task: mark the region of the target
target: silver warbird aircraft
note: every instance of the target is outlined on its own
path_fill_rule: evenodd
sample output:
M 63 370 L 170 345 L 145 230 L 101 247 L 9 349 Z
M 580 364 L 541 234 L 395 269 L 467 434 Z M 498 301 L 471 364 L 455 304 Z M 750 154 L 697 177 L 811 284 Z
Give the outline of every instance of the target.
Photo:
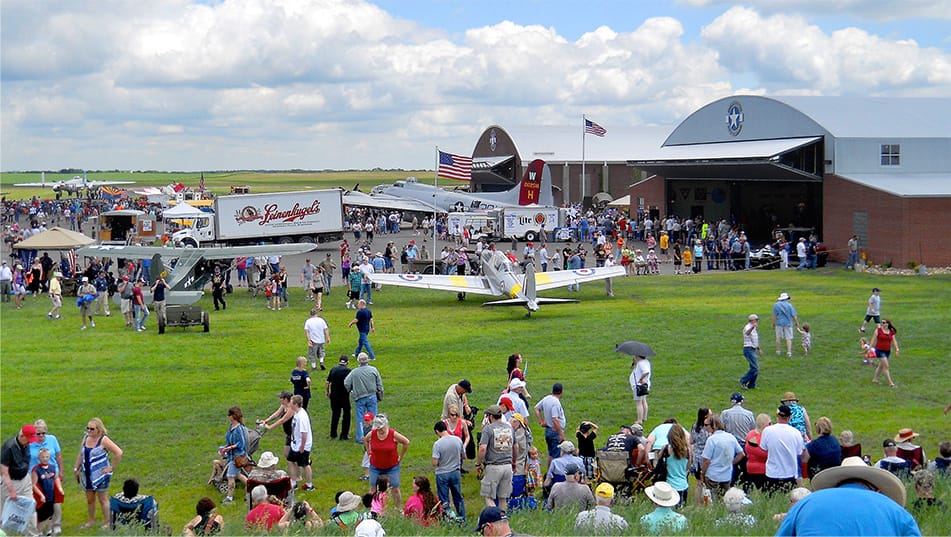
M 44 181 L 37 183 L 19 183 L 12 185 L 18 187 L 32 187 L 51 188 L 55 192 L 65 192 L 71 194 L 82 194 L 84 190 L 95 189 L 102 186 L 135 184 L 135 181 L 90 181 L 86 179 L 85 174 L 81 176 L 78 175 L 69 180 L 46 182 L 44 173 Z
M 514 265 L 500 250 L 484 250 L 480 255 L 482 274 L 468 276 L 413 274 L 385 274 L 375 273 L 369 276 L 374 283 L 495 296 L 507 296 L 508 298 L 484 303 L 483 306 L 523 306 L 528 311 L 527 316 L 538 310 L 541 304 L 575 303 L 579 301 L 575 299 L 546 298 L 537 296 L 537 291 L 563 287 L 588 281 L 601 280 L 625 275 L 622 266 L 594 268 L 573 269 L 551 272 L 536 273 L 532 263 L 525 264 L 525 274 L 517 274 Z
M 169 288 L 166 292 L 166 304 L 171 305 L 190 305 L 202 298 L 204 285 L 212 275 L 205 262 L 211 260 L 226 260 L 229 264 L 234 257 L 254 257 L 274 255 L 294 255 L 307 252 L 317 248 L 316 244 L 296 243 L 298 244 L 245 246 L 205 248 L 182 248 L 124 245 L 90 245 L 77 250 L 77 255 L 95 257 L 111 257 L 127 259 L 151 259 L 150 277 L 153 283 L 160 276 L 164 277 Z M 150 290 L 144 286 L 143 291 L 146 297 L 146 303 L 150 302 Z M 173 259 L 177 260 L 172 267 L 165 263 Z M 113 297 L 118 301 L 119 293 Z

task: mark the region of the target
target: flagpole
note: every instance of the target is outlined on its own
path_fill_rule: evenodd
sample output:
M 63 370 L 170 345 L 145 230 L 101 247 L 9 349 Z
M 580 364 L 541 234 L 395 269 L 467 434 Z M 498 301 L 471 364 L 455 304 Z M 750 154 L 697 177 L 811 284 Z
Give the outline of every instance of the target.
M 435 233 L 437 213 L 436 202 L 436 197 L 437 193 L 434 189 L 433 196 L 433 202 L 432 204 L 434 208 L 433 219 L 431 223 L 430 229 L 432 232 L 432 257 L 433 269 L 432 274 L 437 275 L 436 266 L 436 231 Z M 434 187 L 438 189 L 439 157 L 439 151 L 438 146 L 435 146 L 436 152 L 435 156 L 436 164 L 434 175 Z
M 582 211 L 583 213 L 583 202 L 585 194 L 585 145 L 586 123 L 586 118 L 584 114 L 582 116 L 582 163 L 580 183 L 581 185 L 581 195 L 580 200 Z

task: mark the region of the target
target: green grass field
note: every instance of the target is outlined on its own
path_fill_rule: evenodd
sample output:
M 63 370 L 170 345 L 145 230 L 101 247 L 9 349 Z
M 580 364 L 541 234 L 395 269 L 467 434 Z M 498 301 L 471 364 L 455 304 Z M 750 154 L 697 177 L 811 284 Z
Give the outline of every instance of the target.
M 946 372 L 950 350 L 951 277 L 879 277 L 821 268 L 813 273 L 777 272 L 618 279 L 614 285 L 616 299 L 605 298 L 603 283 L 583 284 L 580 304 L 545 307 L 529 319 L 521 309 L 482 309 L 476 296 L 460 304 L 454 294 L 390 288 L 374 295 L 377 332 L 372 338 L 387 391 L 380 409 L 390 415 L 392 425 L 412 441 L 402 472 L 405 499 L 413 474 L 430 474 L 431 425 L 438 417 L 445 388 L 465 376 L 473 382 L 471 401 L 482 409 L 494 402 L 505 383 L 505 357 L 516 350 L 525 355 L 530 390 L 538 401 L 556 380 L 565 383 L 564 404 L 572 432 L 582 418 L 601 424 L 603 441 L 620 424 L 635 421 L 629 386 L 630 359 L 614 352 L 614 344 L 632 338 L 650 343 L 657 353 L 648 430 L 669 416 L 690 424 L 701 405 L 723 410 L 746 367 L 741 354 L 740 330 L 750 312 L 767 318 L 778 293 L 788 291 L 803 320 L 812 324 L 814 349 L 809 357 L 776 358 L 767 320 L 761 331 L 765 349 L 758 389 L 747 393 L 747 408 L 773 414 L 783 391 L 794 390 L 813 419 L 829 415 L 836 433 L 850 428 L 874 460 L 881 457 L 881 441 L 903 427 L 914 427 L 930 457 L 936 455 L 939 441 L 951 438 L 950 418 L 941 413 L 950 398 Z M 291 308 L 273 313 L 238 288 L 226 311 L 212 313 L 212 332 L 175 329 L 158 336 L 152 316 L 148 333 L 125 330 L 120 317 L 100 318 L 96 329 L 80 332 L 77 308 L 67 300 L 62 321 L 47 322 L 48 299 L 31 297 L 21 312 L 4 303 L 0 312 L 2 407 L 2 439 L 10 439 L 20 425 L 42 416 L 64 447 L 66 466 L 73 466 L 86 420 L 99 415 L 125 453 L 113 482 L 113 493 L 132 475 L 160 500 L 162 521 L 178 533 L 201 496 L 222 497 L 204 482 L 227 427 L 226 408 L 240 404 L 249 422 L 267 416 L 277 407 L 276 392 L 288 387 L 295 357 L 306 351 L 302 326 L 308 307 L 299 288 L 291 291 Z M 314 458 L 317 491 L 301 494 L 325 514 L 337 490 L 364 492 L 357 444 L 328 440 L 329 405 L 322 396 L 323 379 L 317 371 L 311 411 L 315 434 Z M 902 354 L 892 360 L 896 389 L 870 383 L 872 368 L 861 365 L 857 333 L 870 287 L 883 288 L 883 312 L 898 326 Z M 324 302 L 332 338 L 327 359 L 352 351 L 357 339 L 339 287 Z M 541 513 L 515 516 L 515 531 L 548 535 L 572 533 L 570 519 Z M 67 533 L 74 533 L 85 518 L 85 501 L 75 482 L 69 482 L 64 510 Z M 758 498 L 752 512 L 761 519 L 753 534 L 773 534 L 776 526 L 768 516 L 782 510 L 786 500 Z M 692 534 L 736 534 L 711 525 L 719 510 L 688 509 Z M 388 534 L 465 533 L 455 528 L 421 529 L 408 522 L 384 520 Z M 239 503 L 219 508 L 228 523 L 226 534 L 243 533 L 240 523 L 246 511 Z M 471 525 L 481 505 L 474 474 L 463 478 Z M 933 535 L 951 534 L 951 520 L 935 515 L 920 520 L 923 532 Z M 650 509 L 642 498 L 619 510 L 631 522 Z M 260 448 L 281 454 L 282 436 L 269 432 Z M 939 481 L 938 496 L 950 502 L 948 481 Z M 546 296 L 567 296 L 565 291 L 551 291 Z M 210 296 L 200 303 L 211 308 Z M 640 533 L 635 523 L 628 534 Z
M 433 184 L 433 170 L 398 171 L 386 170 L 364 170 L 366 171 L 278 172 L 259 172 L 245 171 L 204 173 L 205 184 L 207 189 L 217 194 L 229 194 L 231 186 L 251 185 L 252 193 L 289 191 L 322 188 L 337 188 L 352 189 L 356 184 L 366 193 L 373 186 L 405 179 L 409 176 L 415 176 L 421 182 Z M 98 172 L 86 174 L 89 181 L 135 181 L 136 185 L 123 185 L 119 187 L 165 186 L 179 181 L 192 188 L 197 188 L 202 174 L 198 172 L 142 172 L 138 173 L 118 172 Z M 8 199 L 28 199 L 34 196 L 52 199 L 55 195 L 49 188 L 13 187 L 14 183 L 37 183 L 41 181 L 39 173 L 6 173 L 0 173 L 0 188 Z M 46 173 L 46 182 L 51 183 L 71 179 L 75 174 Z

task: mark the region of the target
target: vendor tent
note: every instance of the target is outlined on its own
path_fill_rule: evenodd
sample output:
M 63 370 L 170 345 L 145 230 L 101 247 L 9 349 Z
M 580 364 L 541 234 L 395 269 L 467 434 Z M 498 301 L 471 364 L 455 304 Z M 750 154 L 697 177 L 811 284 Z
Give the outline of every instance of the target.
M 28 238 L 15 244 L 12 248 L 19 249 L 44 250 L 65 250 L 74 249 L 94 243 L 95 241 L 85 235 L 60 227 L 55 227 L 46 231 Z
M 630 195 L 626 195 L 619 198 L 608 203 L 608 207 L 625 208 L 630 206 L 630 202 L 631 198 Z
M 187 203 L 183 202 L 163 211 L 162 215 L 163 219 L 189 219 L 201 216 L 206 215 L 203 211 Z

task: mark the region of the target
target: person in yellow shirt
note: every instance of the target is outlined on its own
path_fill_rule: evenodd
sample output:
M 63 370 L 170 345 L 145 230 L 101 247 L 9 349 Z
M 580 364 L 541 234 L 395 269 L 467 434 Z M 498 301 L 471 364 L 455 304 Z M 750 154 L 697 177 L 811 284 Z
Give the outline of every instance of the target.
M 666 231 L 661 231 L 660 236 L 659 243 L 661 254 L 663 257 L 664 262 L 670 262 L 669 247 L 669 237 Z
M 63 276 L 61 272 L 55 272 L 54 277 L 49 284 L 49 294 L 52 304 L 52 309 L 47 314 L 48 319 L 59 319 L 62 305 L 62 284 L 61 284 Z

